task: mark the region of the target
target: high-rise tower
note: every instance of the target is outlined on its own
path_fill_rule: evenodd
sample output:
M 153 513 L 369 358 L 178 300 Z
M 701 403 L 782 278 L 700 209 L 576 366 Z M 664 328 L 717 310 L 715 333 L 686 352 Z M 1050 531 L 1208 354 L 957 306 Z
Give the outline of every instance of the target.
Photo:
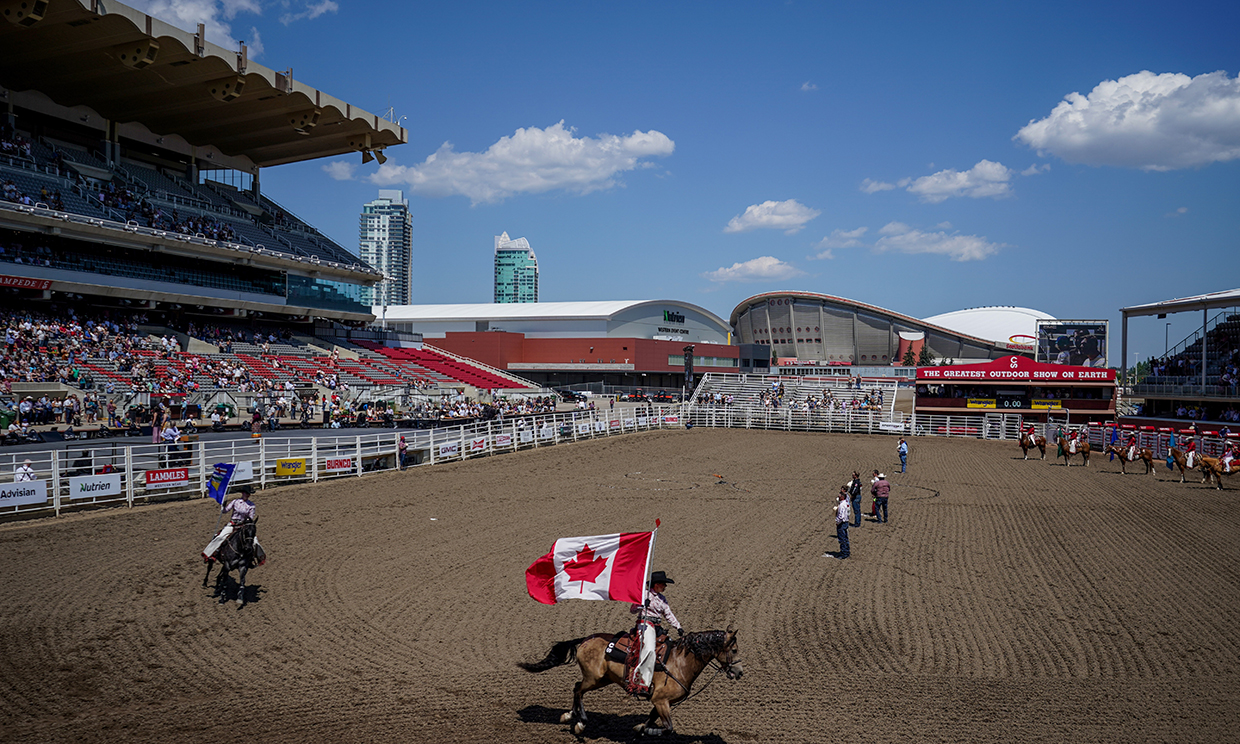
M 359 255 L 366 263 L 383 272 L 388 278 L 371 288 L 363 288 L 361 300 L 365 305 L 412 305 L 412 219 L 401 190 L 380 190 L 378 198 L 364 205 L 360 218 Z
M 511 240 L 506 232 L 495 238 L 494 271 L 494 303 L 531 303 L 538 302 L 539 269 L 537 259 L 526 238 Z

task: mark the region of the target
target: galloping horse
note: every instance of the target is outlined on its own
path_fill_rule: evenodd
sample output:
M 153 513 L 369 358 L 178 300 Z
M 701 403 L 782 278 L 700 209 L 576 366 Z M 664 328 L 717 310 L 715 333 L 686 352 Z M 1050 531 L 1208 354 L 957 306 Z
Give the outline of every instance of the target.
M 1083 459 L 1084 466 L 1088 466 L 1091 449 L 1088 441 L 1083 439 L 1077 440 L 1075 453 L 1070 450 L 1070 442 L 1062 436 L 1057 439 L 1057 445 L 1060 449 L 1066 465 L 1070 467 L 1071 463 L 1071 458 L 1076 455 L 1080 455 Z
M 730 627 L 726 631 L 714 630 L 687 634 L 683 639 L 668 642 L 667 660 L 663 663 L 666 671 L 656 671 L 651 681 L 650 696 L 653 708 L 647 720 L 634 728 L 636 732 L 651 735 L 672 732 L 671 705 L 687 698 L 692 684 L 711 661 L 716 661 L 729 679 L 739 679 L 743 673 L 736 640 L 737 632 Z M 555 644 L 544 659 L 535 663 L 518 663 L 521 668 L 534 674 L 577 661 L 583 677 L 575 686 L 572 709 L 561 716 L 561 723 L 572 723 L 572 733 L 580 737 L 585 728 L 587 717 L 583 702 L 583 693 L 612 684 L 625 685 L 625 664 L 607 658 L 606 648 L 613 637 L 610 633 L 593 635 Z
M 1209 457 L 1203 455 L 1198 456 L 1199 466 L 1202 472 L 1206 482 L 1213 480 L 1219 490 L 1223 489 L 1222 482 L 1222 476 L 1227 475 L 1234 475 L 1240 468 L 1240 460 L 1233 461 L 1232 468 L 1228 471 L 1224 471 L 1222 462 L 1220 458 Z
M 1045 460 L 1047 442 L 1045 437 L 1038 435 L 1031 437 L 1027 432 L 1022 432 L 1020 442 L 1020 446 L 1023 452 L 1025 461 L 1027 460 L 1029 450 L 1035 447 L 1040 451 L 1041 455 L 1040 460 Z
M 1146 474 L 1152 473 L 1154 469 L 1152 452 L 1147 448 L 1136 448 L 1134 455 L 1133 461 L 1141 461 L 1145 463 L 1146 467 Z M 1121 474 L 1126 474 L 1125 464 L 1128 460 L 1128 448 L 1112 445 L 1107 446 L 1104 454 L 1114 454 L 1119 460 L 1121 464 Z
M 207 571 L 203 581 L 203 587 L 207 586 L 213 562 L 218 562 L 222 568 L 216 579 L 217 595 L 222 593 L 230 571 L 236 569 L 240 571 L 236 599 L 238 605 L 245 605 L 245 579 L 249 569 L 263 564 L 266 559 L 265 551 L 256 539 L 256 521 L 248 521 L 239 527 L 226 539 L 207 566 Z

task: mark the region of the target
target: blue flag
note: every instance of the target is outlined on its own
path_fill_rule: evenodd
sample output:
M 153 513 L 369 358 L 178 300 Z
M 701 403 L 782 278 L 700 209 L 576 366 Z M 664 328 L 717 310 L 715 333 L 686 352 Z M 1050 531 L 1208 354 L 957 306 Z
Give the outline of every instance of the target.
M 1118 428 L 1113 426 L 1111 434 L 1110 444 L 1115 445 L 1118 440 Z M 1109 461 L 1113 461 L 1115 456 L 1113 452 L 1109 455 Z
M 218 463 L 214 465 L 214 470 L 208 482 L 208 495 L 222 505 L 223 503 L 236 467 L 236 464 L 226 463 Z
M 1168 448 L 1166 463 L 1169 470 L 1173 470 L 1174 461 L 1173 457 L 1169 449 L 1176 447 L 1176 443 L 1174 433 L 1169 435 Z

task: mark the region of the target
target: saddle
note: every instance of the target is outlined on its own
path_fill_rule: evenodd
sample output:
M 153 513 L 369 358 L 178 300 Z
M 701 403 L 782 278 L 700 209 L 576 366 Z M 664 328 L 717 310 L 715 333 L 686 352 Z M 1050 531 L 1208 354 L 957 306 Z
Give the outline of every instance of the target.
M 636 653 L 640 651 L 640 641 L 635 641 L 631 633 L 626 630 L 613 635 L 605 650 L 606 659 L 620 663 L 625 663 L 630 652 Z M 663 662 L 667 659 L 667 634 L 656 634 L 655 664 L 654 671 L 659 672 L 666 672 Z

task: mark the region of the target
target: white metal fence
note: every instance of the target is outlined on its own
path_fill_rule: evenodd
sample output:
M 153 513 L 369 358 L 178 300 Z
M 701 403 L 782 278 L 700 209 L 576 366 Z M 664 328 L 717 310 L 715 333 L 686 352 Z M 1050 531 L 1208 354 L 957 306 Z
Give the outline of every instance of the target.
M 406 437 L 406 466 L 431 465 L 654 429 L 682 427 L 681 406 L 634 409 L 578 411 L 425 430 L 392 429 L 341 436 L 271 437 L 193 442 L 175 445 L 106 443 L 60 450 L 0 454 L 0 471 L 13 474 L 0 485 L 0 517 L 16 514 L 42 516 L 93 507 L 203 497 L 216 463 L 237 464 L 233 484 L 250 483 L 257 488 L 351 477 L 397 469 L 400 436 Z

